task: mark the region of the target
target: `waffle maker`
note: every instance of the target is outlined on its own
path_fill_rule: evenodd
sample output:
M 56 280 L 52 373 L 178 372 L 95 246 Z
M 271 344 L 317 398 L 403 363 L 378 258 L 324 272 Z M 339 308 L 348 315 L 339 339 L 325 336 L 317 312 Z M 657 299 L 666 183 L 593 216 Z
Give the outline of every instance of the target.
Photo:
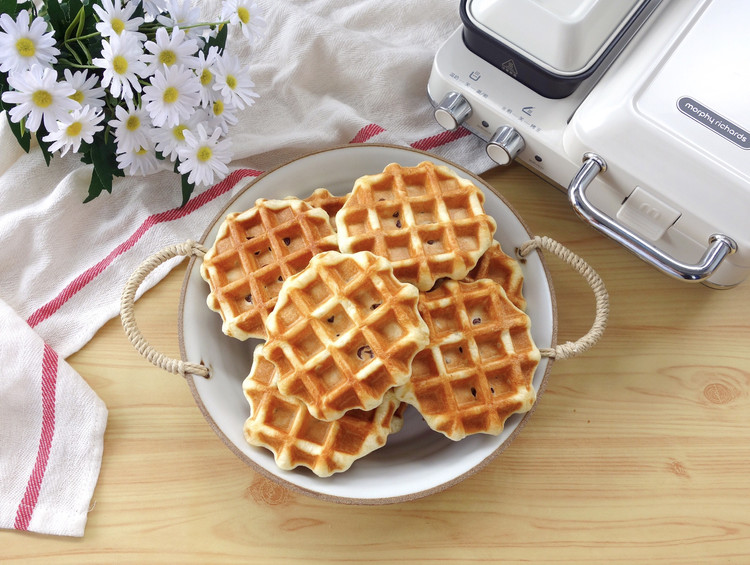
M 700 281 L 715 288 L 729 288 L 742 282 L 750 271 L 750 41 L 747 34 L 750 6 L 747 0 L 473 0 L 460 0 L 461 25 L 436 53 L 427 90 L 435 111 L 436 121 L 449 131 L 463 126 L 485 141 L 487 154 L 501 166 L 517 161 L 558 186 L 567 188 L 570 204 L 584 220 L 666 274 L 687 281 Z

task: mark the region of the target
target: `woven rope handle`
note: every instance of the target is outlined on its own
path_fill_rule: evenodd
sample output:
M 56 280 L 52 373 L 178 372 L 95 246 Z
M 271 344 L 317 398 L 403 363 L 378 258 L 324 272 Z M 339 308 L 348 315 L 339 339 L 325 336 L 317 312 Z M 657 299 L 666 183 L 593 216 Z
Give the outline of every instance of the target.
M 536 249 L 542 249 L 550 252 L 572 267 L 585 279 L 593 291 L 596 302 L 595 320 L 589 331 L 579 340 L 558 345 L 553 348 L 539 348 L 542 356 L 557 359 L 567 359 L 580 354 L 594 346 L 600 339 L 605 329 L 609 312 L 609 297 L 603 282 L 597 273 L 581 258 L 558 242 L 548 237 L 535 236 L 533 239 L 519 246 L 518 254 L 523 258 Z
M 120 314 L 123 327 L 128 338 L 137 351 L 154 365 L 171 373 L 181 375 L 192 374 L 206 378 L 210 375 L 208 368 L 203 365 L 187 362 L 169 357 L 155 350 L 145 339 L 136 323 L 134 311 L 136 293 L 147 276 L 156 268 L 163 263 L 172 258 L 180 256 L 187 257 L 193 256 L 202 257 L 207 251 L 205 247 L 193 241 L 188 241 L 167 247 L 153 254 L 142 263 L 130 277 L 122 292 Z

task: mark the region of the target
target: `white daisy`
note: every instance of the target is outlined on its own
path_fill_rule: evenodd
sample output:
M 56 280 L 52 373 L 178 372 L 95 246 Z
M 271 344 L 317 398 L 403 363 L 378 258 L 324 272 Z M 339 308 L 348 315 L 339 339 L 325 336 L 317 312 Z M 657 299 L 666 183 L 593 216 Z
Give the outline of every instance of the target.
M 157 19 L 159 23 L 168 28 L 178 27 L 185 31 L 186 37 L 197 40 L 200 45 L 202 40 L 200 36 L 203 32 L 211 28 L 207 25 L 197 25 L 201 20 L 201 11 L 199 6 L 191 6 L 191 0 L 167 0 L 166 5 L 167 15 L 158 15 Z
M 78 151 L 82 141 L 89 144 L 93 143 L 93 135 L 97 132 L 103 130 L 103 126 L 98 124 L 104 119 L 104 114 L 95 108 L 86 105 L 70 113 L 62 120 L 57 120 L 57 130 L 50 133 L 42 139 L 46 142 L 51 143 L 48 150 L 52 153 L 61 149 L 61 156 L 65 155 L 71 148 L 74 153 Z
M 186 141 L 186 147 L 178 150 L 180 162 L 178 168 L 179 174 L 188 174 L 188 182 L 197 186 L 210 186 L 228 174 L 227 164 L 231 159 L 231 142 L 227 139 L 221 140 L 221 130 L 217 127 L 209 137 L 203 125 L 198 123 L 195 133 L 185 129 L 184 134 Z
M 142 101 L 155 126 L 171 126 L 176 125 L 183 119 L 189 117 L 200 103 L 200 81 L 192 71 L 180 65 L 174 65 L 155 72 L 151 79 L 151 84 L 144 87 Z
M 238 57 L 224 50 L 223 54 L 217 57 L 214 89 L 219 91 L 225 100 L 229 101 L 235 106 L 240 109 L 244 109 L 246 105 L 249 106 L 255 103 L 253 99 L 259 95 L 253 90 L 254 84 L 249 75 L 242 67 Z
M 3 30 L 0 34 L 0 71 L 5 73 L 22 71 L 28 69 L 35 64 L 46 66 L 57 62 L 56 56 L 60 54 L 55 41 L 53 31 L 47 32 L 47 22 L 41 17 L 37 17 L 29 24 L 30 17 L 28 11 L 20 10 L 15 21 L 6 13 L 0 14 L 0 26 Z
M 227 0 L 222 3 L 221 19 L 225 21 L 229 20 L 230 24 L 239 25 L 245 37 L 252 42 L 257 41 L 264 33 L 266 26 L 266 22 L 262 15 L 262 10 L 258 7 L 257 3 L 247 0 Z
M 164 0 L 142 0 L 143 9 L 152 21 L 161 13 L 165 10 L 166 6 Z
M 96 86 L 99 82 L 98 77 L 85 71 L 78 71 L 74 72 L 66 68 L 64 72 L 65 81 L 76 91 L 70 97 L 82 106 L 89 106 L 93 108 L 103 108 L 105 104 L 105 89 L 100 87 Z
M 116 158 L 119 168 L 124 171 L 126 175 L 133 176 L 147 176 L 155 173 L 163 168 L 161 161 L 157 158 L 154 149 L 150 147 L 139 147 L 126 151 L 117 153 Z
M 156 151 L 160 152 L 163 156 L 173 162 L 178 159 L 180 149 L 187 147 L 185 136 L 185 130 L 195 132 L 197 124 L 204 122 L 209 118 L 204 109 L 199 109 L 191 115 L 188 119 L 182 120 L 176 125 L 170 127 L 166 126 L 161 127 L 157 127 L 152 130 L 152 136 L 155 143 Z
M 213 87 L 215 83 L 214 68 L 219 50 L 217 46 L 211 46 L 206 54 L 200 50 L 198 53 L 198 62 L 194 70 L 199 79 L 200 87 L 201 105 L 206 108 L 210 107 L 219 96 L 219 94 Z
M 115 119 L 110 120 L 109 125 L 113 130 L 115 139 L 117 143 L 117 152 L 126 152 L 134 150 L 140 147 L 150 147 L 151 143 L 151 131 L 152 127 L 148 114 L 144 109 L 135 107 L 131 100 L 126 100 L 126 108 L 120 105 L 115 108 Z
M 143 53 L 141 43 L 131 34 L 124 34 L 120 36 L 116 35 L 102 42 L 102 58 L 93 58 L 93 64 L 104 69 L 103 78 L 100 84 L 105 88 L 109 87 L 111 94 L 117 98 L 132 98 L 134 92 L 141 92 L 139 77 L 145 76 L 146 66 L 140 59 Z
M 102 0 L 102 6 L 93 3 L 93 8 L 101 21 L 96 24 L 96 28 L 103 37 L 111 37 L 115 35 L 119 36 L 124 32 L 134 33 L 140 41 L 146 41 L 146 35 L 138 31 L 139 26 L 144 23 L 143 17 L 133 17 L 138 2 L 127 2 L 123 7 L 120 0 Z
M 57 72 L 51 68 L 44 68 L 36 63 L 30 69 L 17 73 L 11 74 L 8 78 L 8 83 L 14 90 L 3 93 L 2 101 L 16 105 L 9 110 L 9 115 L 12 121 L 17 123 L 26 118 L 25 128 L 36 133 L 43 121 L 44 127 L 48 132 L 56 130 L 56 120 L 63 120 L 69 112 L 80 107 L 79 103 L 69 97 L 74 94 L 75 90 L 64 82 L 57 82 Z
M 234 106 L 230 103 L 218 98 L 212 105 L 208 111 L 209 115 L 209 128 L 212 129 L 217 127 L 221 129 L 225 136 L 228 132 L 228 127 L 238 124 L 238 119 L 236 115 Z
M 164 66 L 183 65 L 188 68 L 194 68 L 198 61 L 195 55 L 199 48 L 197 42 L 192 39 L 187 39 L 184 31 L 178 28 L 174 28 L 170 36 L 165 28 L 161 27 L 156 30 L 155 41 L 147 41 L 144 48 L 149 52 L 141 59 L 149 65 L 149 75 Z

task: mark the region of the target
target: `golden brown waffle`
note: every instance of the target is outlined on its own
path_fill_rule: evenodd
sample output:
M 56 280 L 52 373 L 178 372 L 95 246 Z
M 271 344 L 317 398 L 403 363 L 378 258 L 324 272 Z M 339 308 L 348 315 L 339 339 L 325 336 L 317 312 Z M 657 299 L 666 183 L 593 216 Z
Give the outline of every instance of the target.
M 417 167 L 403 167 L 394 163 L 387 166 L 381 174 L 363 176 L 356 181 L 352 193 L 336 217 L 341 252 L 370 251 L 393 262 L 394 273 L 399 280 L 414 284 L 421 290 L 429 290 L 437 280 L 446 277 L 459 280 L 466 276 L 489 246 L 496 228 L 495 221 L 483 211 L 484 195 L 473 183 L 459 177 L 449 168 L 422 161 Z
M 532 379 L 541 356 L 529 333 L 530 321 L 527 315 L 512 304 L 500 285 L 486 278 L 475 282 L 444 281 L 433 290 L 420 295 L 419 311 L 430 329 L 430 344 L 414 358 L 412 375 L 408 383 L 396 389 L 396 395 L 402 400 L 416 407 L 430 427 L 453 440 L 459 440 L 468 435 L 478 433 L 497 435 L 502 432 L 506 419 L 513 413 L 528 411 L 536 398 Z
M 260 199 L 246 212 L 229 214 L 219 229 L 214 245 L 205 255 L 201 267 L 201 276 L 209 283 L 211 291 L 207 299 L 208 306 L 221 314 L 223 321 L 222 329 L 225 334 L 243 340 L 251 337 L 262 338 L 266 337 L 265 322 L 275 303 L 284 280 L 304 269 L 315 254 L 337 249 L 336 236 L 331 227 L 329 218 L 325 211 L 313 207 L 299 199 L 270 200 Z
M 335 217 L 338 212 L 343 206 L 350 195 L 336 196 L 332 194 L 325 188 L 318 188 L 308 197 L 303 200 L 316 208 L 322 208 L 328 214 L 331 219 L 331 224 L 334 230 L 336 230 Z
M 284 394 L 303 401 L 315 418 L 330 421 L 353 409 L 370 410 L 380 403 L 386 391 L 409 380 L 413 356 L 428 343 L 428 328 L 417 312 L 418 290 L 414 286 L 399 282 L 394 276 L 389 261 L 369 253 L 343 254 L 336 252 L 327 252 L 314 256 L 306 270 L 284 281 L 276 306 L 267 320 L 268 340 L 264 346 L 263 355 L 279 368 L 278 388 Z
M 523 273 L 517 260 L 509 256 L 503 251 L 499 242 L 493 241 L 489 248 L 482 256 L 476 265 L 463 280 L 467 282 L 472 282 L 484 278 L 492 280 L 500 284 L 513 304 L 522 310 L 526 310 L 526 301 L 522 294 L 523 280 Z
M 402 429 L 404 406 L 399 402 L 392 391 L 387 392 L 380 406 L 368 411 L 351 410 L 335 421 L 325 422 L 314 418 L 302 402 L 282 395 L 275 384 L 277 373 L 276 367 L 261 354 L 262 345 L 255 348 L 252 370 L 243 383 L 244 393 L 251 407 L 251 416 L 245 421 L 244 434 L 249 444 L 264 447 L 271 451 L 279 468 L 289 470 L 302 465 L 310 469 L 317 475 L 323 477 L 346 470 L 358 459 L 385 445 L 387 436 Z

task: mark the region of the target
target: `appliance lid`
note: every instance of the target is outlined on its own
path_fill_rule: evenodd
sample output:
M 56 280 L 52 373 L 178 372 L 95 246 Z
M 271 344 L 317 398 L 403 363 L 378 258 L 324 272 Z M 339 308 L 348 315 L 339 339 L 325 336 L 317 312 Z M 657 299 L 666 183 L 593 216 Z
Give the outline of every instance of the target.
M 611 175 L 618 175 L 623 184 L 635 182 L 641 189 L 672 207 L 686 214 L 723 229 L 745 250 L 750 242 L 747 228 L 747 211 L 750 207 L 750 107 L 747 103 L 747 94 L 750 90 L 750 43 L 747 39 L 746 23 L 750 17 L 750 4 L 745 0 L 702 0 L 681 28 L 666 41 L 655 34 L 645 34 L 638 46 L 601 81 L 575 113 L 563 141 L 567 155 L 580 157 L 586 151 L 596 152 L 607 161 Z
M 584 72 L 594 65 L 602 54 L 617 40 L 619 32 L 626 27 L 648 0 L 521 0 L 467 0 L 466 12 L 472 23 L 499 42 L 504 44 L 551 72 L 560 75 L 575 75 Z

